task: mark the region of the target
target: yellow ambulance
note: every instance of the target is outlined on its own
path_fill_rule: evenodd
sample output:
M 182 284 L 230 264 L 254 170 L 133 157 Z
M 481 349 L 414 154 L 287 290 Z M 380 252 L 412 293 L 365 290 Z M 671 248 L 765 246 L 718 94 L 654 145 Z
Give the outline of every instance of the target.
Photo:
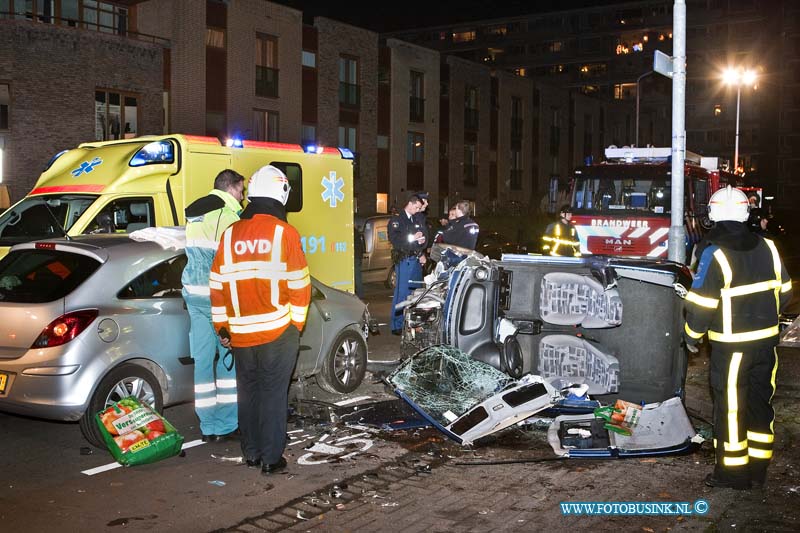
M 348 149 L 266 142 L 233 140 L 223 143 L 215 137 L 176 135 L 148 136 L 116 141 L 82 143 L 76 148 L 58 153 L 50 161 L 31 192 L 0 216 L 0 256 L 5 255 L 11 245 L 32 240 L 106 232 L 128 233 L 149 226 L 179 226 L 185 223 L 184 208 L 196 199 L 205 196 L 213 187 L 214 178 L 223 169 L 232 168 L 247 178 L 262 166 L 270 164 L 283 170 L 290 182 L 292 191 L 287 204 L 288 220 L 301 233 L 303 245 L 312 275 L 327 285 L 352 292 L 354 276 L 353 245 L 353 155 Z

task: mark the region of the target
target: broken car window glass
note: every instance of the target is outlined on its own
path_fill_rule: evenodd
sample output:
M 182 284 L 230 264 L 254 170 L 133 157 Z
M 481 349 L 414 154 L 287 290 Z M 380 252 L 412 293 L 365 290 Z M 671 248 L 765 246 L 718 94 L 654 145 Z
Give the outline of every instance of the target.
M 509 376 L 485 363 L 473 359 L 459 349 L 450 346 L 438 345 L 427 348 L 401 364 L 389 379 L 392 384 L 441 425 L 447 426 L 474 405 L 488 398 L 516 381 Z

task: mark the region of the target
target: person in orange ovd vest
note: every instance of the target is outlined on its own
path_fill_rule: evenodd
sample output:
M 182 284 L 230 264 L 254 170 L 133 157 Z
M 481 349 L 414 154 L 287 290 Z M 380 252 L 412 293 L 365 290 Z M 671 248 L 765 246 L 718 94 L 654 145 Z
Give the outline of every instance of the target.
M 262 473 L 267 474 L 283 470 L 287 464 L 283 454 L 286 444 L 286 429 L 289 384 L 298 357 L 300 333 L 305 325 L 311 293 L 310 278 L 298 231 L 286 222 L 285 205 L 291 190 L 285 174 L 277 168 L 269 165 L 258 170 L 250 179 L 247 189 L 249 203 L 238 220 L 224 232 L 212 265 L 209 280 L 211 294 L 212 320 L 224 346 L 232 346 L 236 368 L 239 419 L 243 457 L 249 467 L 261 467 Z

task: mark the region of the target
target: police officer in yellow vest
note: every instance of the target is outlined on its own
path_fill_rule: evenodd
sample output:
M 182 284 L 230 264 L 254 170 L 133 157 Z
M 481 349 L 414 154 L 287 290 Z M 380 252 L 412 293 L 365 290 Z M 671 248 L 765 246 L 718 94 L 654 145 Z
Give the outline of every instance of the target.
M 706 333 L 711 343 L 711 363 L 709 377 L 714 396 L 714 440 L 716 463 L 713 473 L 706 477 L 706 485 L 742 490 L 763 486 L 772 452 L 774 436 L 774 413 L 771 402 L 775 389 L 780 310 L 791 298 L 791 281 L 773 242 L 749 231 L 746 225 L 748 218 L 748 199 L 742 191 L 729 186 L 713 194 L 709 202 L 709 216 L 716 224 L 709 236 L 709 242 L 701 252 L 697 272 L 690 291 L 686 297 L 686 318 L 684 339 L 690 351 L 697 352 L 696 345 Z
M 553 256 L 561 256 L 580 257 L 580 245 L 575 227 L 571 225 L 572 209 L 570 205 L 566 204 L 559 209 L 559 220 L 548 225 L 542 238 L 543 242 L 542 249 L 543 253 Z

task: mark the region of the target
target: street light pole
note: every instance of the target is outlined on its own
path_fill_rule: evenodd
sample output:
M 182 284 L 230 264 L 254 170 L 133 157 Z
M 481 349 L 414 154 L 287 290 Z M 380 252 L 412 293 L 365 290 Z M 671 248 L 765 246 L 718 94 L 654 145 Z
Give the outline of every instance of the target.
M 727 68 L 722 74 L 723 82 L 728 85 L 736 85 L 737 91 L 736 117 L 735 134 L 735 148 L 733 164 L 733 171 L 735 174 L 738 168 L 739 150 L 740 114 L 740 109 L 741 91 L 742 85 L 755 86 L 757 76 L 756 71 L 739 68 Z
M 733 172 L 735 173 L 738 168 L 739 146 L 739 136 L 740 114 L 741 83 L 737 83 L 737 99 L 736 114 L 735 137 L 735 148 L 734 159 Z
M 655 72 L 651 70 L 643 74 L 637 78 L 636 83 L 636 105 L 635 138 L 635 146 L 638 147 L 639 145 L 639 135 L 640 101 L 640 81 L 645 77 Z

